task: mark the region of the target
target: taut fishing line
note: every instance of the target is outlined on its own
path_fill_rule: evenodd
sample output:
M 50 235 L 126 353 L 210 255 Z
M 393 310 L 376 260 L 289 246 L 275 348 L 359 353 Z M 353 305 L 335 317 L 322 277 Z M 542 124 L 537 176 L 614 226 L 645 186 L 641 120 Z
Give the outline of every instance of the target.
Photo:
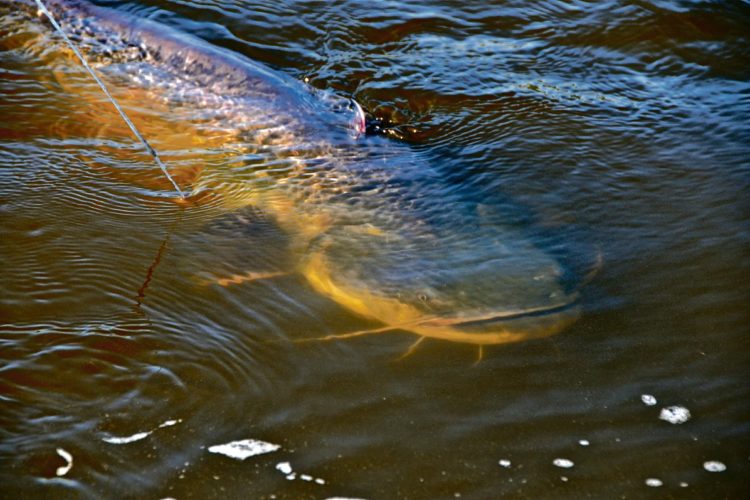
M 64 40 L 99 86 L 108 99 L 112 104 L 133 133 L 142 144 L 146 150 L 153 158 L 164 174 L 174 187 L 181 199 L 185 198 L 184 194 L 169 173 L 165 164 L 164 164 L 156 151 L 140 133 L 133 123 L 110 93 L 104 84 L 89 65 L 82 54 L 62 29 L 52 14 L 40 0 L 34 0 L 42 13 L 44 13 L 58 33 L 62 36 Z

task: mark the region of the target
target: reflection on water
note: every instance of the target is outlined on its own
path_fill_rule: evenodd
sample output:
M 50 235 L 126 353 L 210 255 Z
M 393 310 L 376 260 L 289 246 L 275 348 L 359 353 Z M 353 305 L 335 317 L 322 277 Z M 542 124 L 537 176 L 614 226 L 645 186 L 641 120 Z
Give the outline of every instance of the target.
M 25 10 L 0 4 L 0 203 L 2 218 L 0 301 L 0 473 L 2 496 L 165 497 L 387 498 L 644 496 L 745 497 L 749 491 L 747 299 L 750 295 L 750 162 L 750 9 L 745 2 L 438 2 L 430 6 L 354 0 L 335 3 L 141 0 L 102 3 L 173 27 L 274 68 L 282 76 L 256 94 L 278 96 L 272 101 L 204 90 L 209 80 L 177 79 L 140 62 L 138 49 L 111 65 L 101 45 L 81 38 L 109 85 L 192 198 L 187 205 L 175 203 L 170 186 L 81 68 Z M 473 303 L 460 322 L 565 304 L 575 296 L 575 320 L 556 336 L 486 348 L 478 364 L 476 345 L 427 339 L 414 350 L 413 315 L 455 325 L 454 304 Z M 352 137 L 348 95 L 364 105 L 384 136 Z M 326 93 L 298 96 L 294 81 L 304 81 Z M 310 341 L 367 331 L 350 339 Z M 540 325 L 537 314 L 520 319 Z

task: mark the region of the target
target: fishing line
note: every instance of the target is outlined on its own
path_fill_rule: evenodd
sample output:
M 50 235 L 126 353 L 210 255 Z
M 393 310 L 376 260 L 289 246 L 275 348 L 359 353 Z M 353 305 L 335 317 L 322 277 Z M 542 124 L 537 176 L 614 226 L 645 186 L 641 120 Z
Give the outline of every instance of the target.
M 62 29 L 52 14 L 40 0 L 35 0 L 38 7 L 45 15 L 94 80 L 136 137 L 152 157 L 181 198 L 185 200 L 185 195 L 171 176 L 156 150 L 151 146 L 110 93 L 107 88 L 90 66 L 82 54 Z M 181 206 L 179 216 L 175 222 L 168 230 L 165 238 L 162 242 L 153 261 L 147 271 L 146 278 L 137 292 L 136 303 L 133 309 L 140 311 L 149 285 L 168 245 L 173 232 L 182 219 L 183 210 Z
M 42 13 L 44 13 L 58 33 L 62 36 L 64 40 L 80 61 L 84 67 L 93 78 L 133 133 L 151 156 L 178 193 L 180 197 L 184 200 L 185 196 L 177 184 L 173 179 L 156 151 L 140 133 L 124 111 L 110 93 L 104 84 L 89 65 L 79 50 L 62 29 L 52 14 L 40 0 L 34 0 Z

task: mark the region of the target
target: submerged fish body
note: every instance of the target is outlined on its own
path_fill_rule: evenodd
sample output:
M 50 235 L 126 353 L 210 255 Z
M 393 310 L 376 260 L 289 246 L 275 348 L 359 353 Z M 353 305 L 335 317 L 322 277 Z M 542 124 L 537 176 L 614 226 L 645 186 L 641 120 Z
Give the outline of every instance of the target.
M 364 114 L 355 102 L 313 89 L 247 58 L 159 24 L 76 0 L 45 0 L 49 8 L 101 72 L 111 80 L 150 90 L 150 98 L 161 100 L 202 126 L 219 126 L 232 132 L 246 157 L 261 157 L 263 168 L 249 169 L 253 188 L 241 197 L 228 196 L 234 206 L 253 205 L 271 215 L 290 235 L 301 256 L 299 269 L 314 289 L 357 314 L 386 326 L 329 338 L 342 338 L 399 329 L 425 337 L 479 345 L 498 344 L 555 334 L 578 318 L 577 294 L 565 292 L 560 264 L 525 237 L 517 227 L 487 220 L 476 202 L 449 185 L 421 154 L 409 146 L 381 137 L 364 137 Z M 193 191 L 214 188 L 203 176 L 192 180 Z M 18 0 L 21 4 L 33 7 L 33 2 Z

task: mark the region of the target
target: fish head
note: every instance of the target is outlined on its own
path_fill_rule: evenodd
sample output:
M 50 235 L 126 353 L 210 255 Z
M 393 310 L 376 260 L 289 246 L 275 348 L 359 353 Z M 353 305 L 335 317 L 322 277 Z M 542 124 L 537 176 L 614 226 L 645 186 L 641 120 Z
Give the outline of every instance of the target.
M 401 329 L 426 337 L 479 345 L 508 343 L 555 334 L 575 322 L 579 315 L 577 292 L 568 292 L 563 282 L 563 271 L 555 259 L 526 240 L 497 232 L 490 238 L 486 234 L 462 231 L 452 234 L 423 234 L 389 239 L 389 235 L 353 232 L 339 234 L 313 252 L 306 262 L 304 274 L 315 289 L 353 312 L 396 329 Z

